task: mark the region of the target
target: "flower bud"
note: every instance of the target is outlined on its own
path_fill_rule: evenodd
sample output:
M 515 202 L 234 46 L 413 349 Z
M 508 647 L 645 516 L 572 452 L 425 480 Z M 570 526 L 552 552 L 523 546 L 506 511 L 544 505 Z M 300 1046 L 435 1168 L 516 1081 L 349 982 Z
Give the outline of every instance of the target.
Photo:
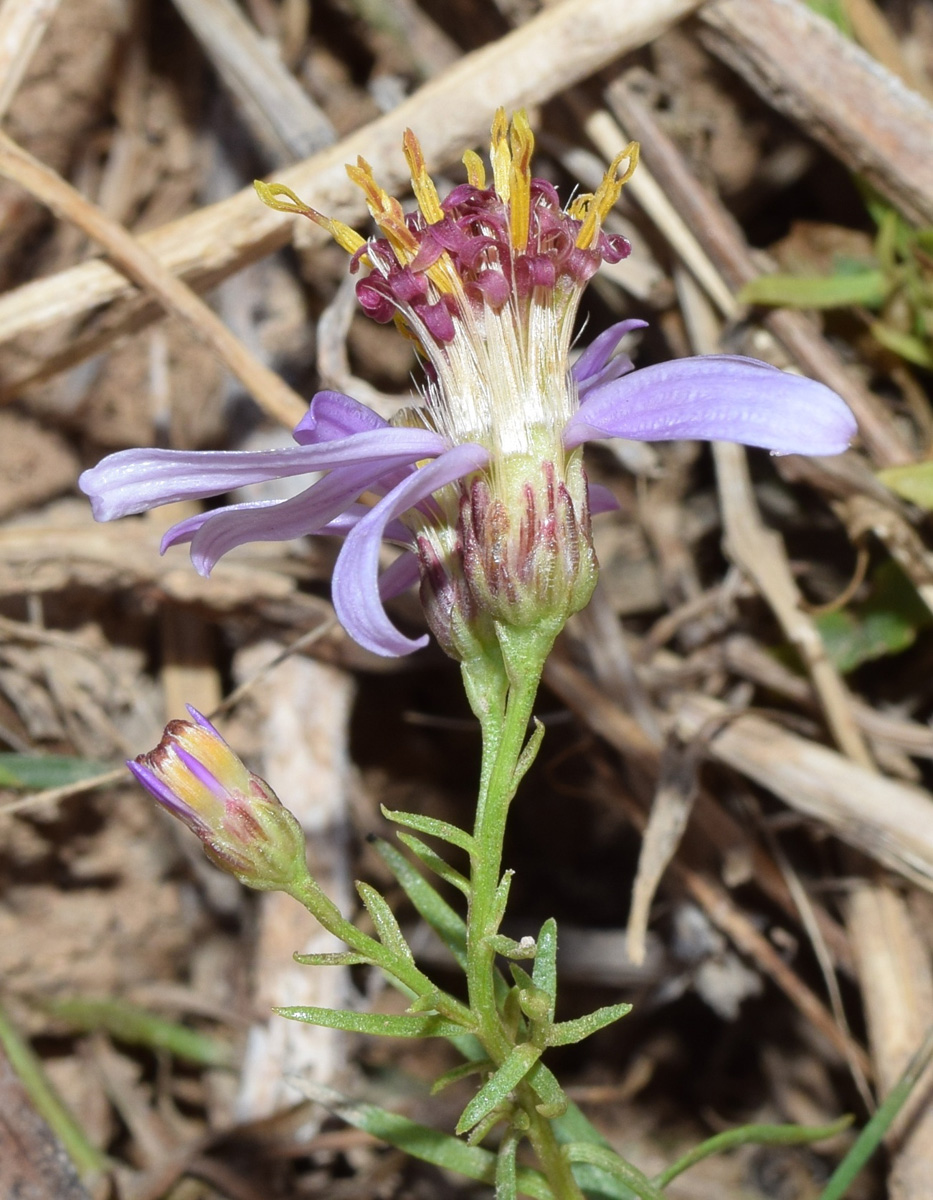
M 201 839 L 206 854 L 218 867 L 234 875 L 240 882 L 255 889 L 292 891 L 308 877 L 304 834 L 296 818 L 284 807 L 266 782 L 248 770 L 209 721 L 189 705 L 192 721 L 174 720 L 166 726 L 161 742 L 154 750 L 126 763 L 139 782 L 173 815 L 179 818 Z

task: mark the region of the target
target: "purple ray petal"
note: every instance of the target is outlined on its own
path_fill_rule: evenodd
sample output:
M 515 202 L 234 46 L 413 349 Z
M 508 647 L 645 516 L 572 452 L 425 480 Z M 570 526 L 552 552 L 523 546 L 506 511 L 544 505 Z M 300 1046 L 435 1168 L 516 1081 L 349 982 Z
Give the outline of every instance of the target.
M 778 453 L 835 454 L 845 450 L 858 430 L 854 419 L 843 400 L 823 384 L 778 370 L 756 360 L 727 356 L 712 356 L 676 360 L 644 368 L 591 390 L 564 430 L 564 443 L 568 450 L 591 438 L 622 437 L 639 440 L 701 439 L 732 441 L 765 448 Z
M 350 532 L 337 560 L 333 576 L 332 594 L 338 617 L 349 634 L 363 646 L 382 656 L 404 655 L 426 644 L 427 636 L 414 640 L 405 637 L 391 624 L 380 601 L 377 578 L 379 549 L 387 524 L 443 486 L 483 466 L 488 460 L 488 452 L 479 445 L 468 443 L 451 449 L 404 480 L 383 498 Z
M 371 409 L 347 395 L 328 390 L 319 392 L 313 397 L 308 411 L 293 430 L 293 438 L 300 444 L 317 444 L 387 427 L 388 422 Z
M 209 719 L 207 718 L 191 705 L 187 703 L 186 707 L 189 714 L 196 723 L 207 730 L 222 743 L 226 745 L 225 740 Z
M 180 744 L 176 744 L 174 750 L 180 760 L 191 774 L 216 797 L 222 800 L 227 797 L 228 791 L 216 777 L 203 763 Z
M 183 820 L 190 825 L 201 825 L 194 811 L 186 804 L 149 768 L 144 765 L 133 760 L 128 760 L 125 764 L 137 780 L 157 801 L 171 813 Z
M 580 387 L 581 394 L 593 386 L 593 377 L 599 375 L 608 364 L 616 347 L 625 335 L 634 330 L 648 327 L 648 322 L 637 319 L 629 319 L 612 325 L 595 338 L 581 354 L 571 369 L 571 375 Z M 632 369 L 631 360 L 625 355 L 620 355 L 620 366 L 626 371 Z M 621 374 L 621 369 L 615 374 Z
M 596 483 L 588 482 L 588 497 L 590 511 L 592 515 L 618 510 L 620 506 L 613 492 L 607 487 Z
M 206 520 L 188 519 L 166 535 L 163 545 L 191 538 L 191 561 L 199 573 L 207 577 L 221 557 L 237 546 L 254 541 L 283 541 L 320 532 L 365 490 L 379 480 L 381 471 L 395 467 L 398 460 L 387 459 L 379 464 L 367 463 L 334 471 L 298 495 L 283 501 L 257 502 L 230 506 L 208 514 Z
M 126 450 L 111 455 L 79 477 L 79 486 L 90 497 L 95 518 L 102 521 L 145 511 L 152 507 L 184 499 L 200 499 L 252 483 L 335 468 L 367 460 L 377 462 L 386 458 L 412 461 L 441 454 L 447 446 L 438 434 L 426 430 L 386 427 L 315 445 L 264 451 L 177 451 L 153 449 Z
M 406 551 L 397 557 L 379 577 L 379 598 L 384 602 L 401 594 L 420 581 L 420 564 L 417 554 Z
M 346 536 L 373 507 L 360 503 L 348 506 L 341 514 L 318 531 L 318 535 Z M 383 540 L 398 544 L 409 549 L 415 543 L 411 530 L 397 519 L 386 523 L 383 535 Z

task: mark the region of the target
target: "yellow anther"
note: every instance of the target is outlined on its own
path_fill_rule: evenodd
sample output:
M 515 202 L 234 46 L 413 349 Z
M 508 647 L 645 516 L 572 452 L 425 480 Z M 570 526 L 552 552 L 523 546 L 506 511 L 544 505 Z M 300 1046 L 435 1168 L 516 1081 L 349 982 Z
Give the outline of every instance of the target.
M 405 155 L 411 174 L 412 187 L 420 209 L 427 221 L 432 225 L 444 220 L 444 214 L 436 187 L 428 172 L 420 143 L 412 131 L 407 128 L 403 138 L 403 146 Z
M 511 155 L 508 140 L 508 123 L 504 108 L 499 108 L 496 112 L 492 125 L 490 151 L 490 161 L 492 166 L 495 191 L 504 203 L 508 203 L 510 195 Z
M 631 142 L 614 158 L 594 195 L 579 196 L 569 210 L 570 215 L 582 219 L 583 223 L 576 240 L 576 245 L 581 248 L 589 248 L 596 241 L 606 216 L 617 202 L 624 185 L 631 177 L 637 165 L 639 154 L 638 142 Z M 627 159 L 627 165 L 623 173 L 617 177 L 620 166 Z
M 261 200 L 268 206 L 282 212 L 305 216 L 326 230 L 342 248 L 352 255 L 365 244 L 365 239 L 357 232 L 342 222 L 328 218 L 306 204 L 287 186 L 280 184 L 270 184 L 256 180 L 253 185 Z
M 419 243 L 417 237 L 408 229 L 400 203 L 376 183 L 371 166 L 360 156 L 355 167 L 349 164 L 346 168 L 349 178 L 364 192 L 369 210 L 374 220 L 391 245 L 400 265 L 407 265 L 417 252 Z
M 475 188 L 482 190 L 486 187 L 486 178 L 485 167 L 481 158 L 474 150 L 468 149 L 463 156 L 462 161 L 467 171 L 468 183 Z
M 534 137 L 524 110 L 520 110 L 513 116 L 510 141 L 511 157 L 510 182 L 510 230 L 513 247 L 521 253 L 527 248 L 530 220 L 530 191 L 531 177 L 530 164 L 534 146 Z

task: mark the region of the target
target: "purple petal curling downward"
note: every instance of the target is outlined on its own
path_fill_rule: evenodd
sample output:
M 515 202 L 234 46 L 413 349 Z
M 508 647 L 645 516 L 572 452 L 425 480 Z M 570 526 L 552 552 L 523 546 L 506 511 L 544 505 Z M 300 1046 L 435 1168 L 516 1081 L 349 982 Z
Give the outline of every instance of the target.
M 592 438 L 620 437 L 638 440 L 704 439 L 739 442 L 781 453 L 828 455 L 844 452 L 857 432 L 855 419 L 844 401 L 824 385 L 803 377 L 784 372 L 756 360 L 729 356 L 708 356 L 675 360 L 643 368 L 590 390 L 564 430 L 564 442 L 568 450 Z
M 489 460 L 488 452 L 478 444 L 467 443 L 451 449 L 403 480 L 361 519 L 349 533 L 335 565 L 332 584 L 332 596 L 338 618 L 345 629 L 359 644 L 382 656 L 404 655 L 427 644 L 427 635 L 415 640 L 404 637 L 389 621 L 380 598 L 378 574 L 378 557 L 386 525 L 442 487 L 484 466 Z

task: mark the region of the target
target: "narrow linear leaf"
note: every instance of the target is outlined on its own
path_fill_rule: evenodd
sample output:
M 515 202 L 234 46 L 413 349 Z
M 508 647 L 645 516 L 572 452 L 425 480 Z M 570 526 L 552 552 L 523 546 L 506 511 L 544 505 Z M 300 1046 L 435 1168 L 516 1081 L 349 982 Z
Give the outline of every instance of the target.
M 708 1157 L 745 1145 L 794 1145 L 809 1144 L 834 1137 L 851 1125 L 853 1117 L 846 1116 L 830 1124 L 823 1126 L 777 1125 L 749 1125 L 726 1131 L 703 1142 L 655 1177 L 652 1182 L 661 1189 L 690 1167 Z
M 553 1021 L 556 1001 L 557 981 L 557 926 L 554 918 L 549 918 L 542 926 L 536 942 L 537 950 L 532 975 L 533 984 L 548 995 L 551 1001 L 549 1019 Z
M 227 1042 L 165 1019 L 150 1011 L 117 999 L 107 998 L 77 997 L 45 1002 L 41 1006 L 49 1013 L 76 1029 L 83 1031 L 103 1030 L 122 1042 L 167 1052 L 183 1060 L 207 1066 L 231 1068 L 236 1059 L 232 1046 Z
M 432 1095 L 437 1094 L 448 1086 L 472 1075 L 482 1073 L 494 1069 L 494 1065 L 491 1060 L 483 1058 L 478 1060 L 465 1062 L 453 1068 L 439 1076 L 432 1085 L 430 1090 Z
M 308 1006 L 275 1007 L 276 1014 L 286 1018 L 318 1026 L 371 1035 L 404 1038 L 449 1037 L 463 1034 L 463 1029 L 460 1025 L 437 1016 L 401 1015 L 357 1012 Z
M 90 1142 L 84 1130 L 59 1096 L 48 1077 L 40 1059 L 29 1044 L 8 1019 L 4 1011 L 0 1008 L 0 1044 L 12 1068 L 26 1090 L 36 1110 L 47 1123 L 64 1147 L 75 1168 L 83 1178 L 108 1169 L 108 1158 Z
M 549 1121 L 563 1116 L 568 1110 L 569 1100 L 554 1074 L 539 1060 L 532 1068 L 528 1075 L 528 1082 L 541 1102 L 536 1106 L 539 1113 Z
M 318 966 L 341 966 L 372 965 L 372 959 L 364 955 L 348 951 L 349 952 L 316 953 L 301 954 L 296 952 L 293 956 L 294 961 L 299 965 Z
M 861 1170 L 880 1144 L 911 1094 L 918 1081 L 933 1058 L 933 1026 L 931 1026 L 919 1049 L 912 1058 L 897 1084 L 893 1087 L 833 1174 L 818 1200 L 842 1200 Z
M 459 915 L 424 877 L 398 850 L 383 839 L 373 839 L 373 844 L 382 859 L 386 863 L 420 915 L 435 931 L 451 952 L 458 964 L 465 970 L 467 961 L 466 948 L 466 924 Z
M 517 1190 L 517 1173 L 516 1154 L 519 1140 L 516 1134 L 510 1131 L 503 1137 L 498 1150 L 496 1166 L 495 1185 L 495 1200 L 516 1200 Z
M 574 1165 L 574 1175 L 589 1200 L 637 1200 L 633 1191 L 618 1177 L 607 1173 L 587 1163 L 579 1162 Z M 565 1113 L 551 1122 L 559 1143 L 586 1143 L 611 1151 L 611 1146 L 572 1100 Z M 541 1071 L 548 1070 L 540 1061 L 536 1068 Z
M 513 960 L 532 959 L 536 957 L 537 949 L 533 939 L 528 937 L 518 941 L 503 935 L 497 934 L 488 939 L 488 943 L 496 953 Z
M 525 1076 L 543 1052 L 531 1043 L 526 1042 L 514 1047 L 504 1062 L 483 1086 L 464 1110 L 456 1126 L 456 1133 L 463 1134 L 470 1130 L 508 1097 L 511 1092 Z
M 601 1008 L 581 1018 L 553 1024 L 547 1032 L 547 1046 L 561 1046 L 576 1043 L 627 1015 L 632 1011 L 632 1005 L 624 1003 Z
M 623 1159 L 609 1148 L 588 1143 L 570 1143 L 562 1147 L 562 1152 L 571 1163 L 585 1163 L 595 1167 L 620 1180 L 641 1200 L 665 1200 L 663 1193 L 637 1168 Z
M 520 755 L 513 774 L 511 785 L 513 793 L 518 787 L 521 781 L 533 763 L 539 751 L 545 732 L 544 726 L 538 718 L 534 718 L 534 729 Z
M 468 879 L 452 867 L 435 851 L 420 839 L 411 834 L 399 833 L 397 838 L 414 853 L 425 865 L 442 879 L 468 897 L 470 893 L 470 884 Z
M 23 790 L 32 789 L 43 790 L 69 785 L 108 771 L 111 765 L 67 755 L 24 754 L 12 752 L 0 752 L 0 786 Z
M 903 333 L 882 322 L 873 322 L 870 330 L 878 342 L 909 362 L 929 370 L 933 370 L 933 347 L 930 343 L 910 334 Z
M 496 1155 L 481 1147 L 468 1145 L 461 1140 L 367 1103 L 349 1101 L 331 1089 L 301 1077 L 290 1077 L 290 1081 L 302 1093 L 353 1127 L 361 1129 L 421 1160 L 458 1173 L 468 1178 L 490 1185 L 495 1183 Z M 530 1197 L 534 1200 L 555 1200 L 546 1181 L 538 1172 L 520 1167 L 517 1171 L 517 1194 Z
M 413 954 L 390 907 L 384 897 L 373 886 L 357 880 L 356 889 L 373 922 L 380 940 L 384 946 L 397 956 L 413 962 Z
M 419 814 L 389 809 L 381 804 L 381 811 L 384 817 L 395 823 L 422 833 L 439 838 L 464 850 L 472 855 L 474 848 L 474 839 L 468 832 L 447 822 Z
M 878 269 L 868 269 L 850 273 L 844 272 L 827 276 L 803 276 L 780 274 L 762 276 L 745 285 L 738 295 L 739 303 L 824 309 L 855 305 L 877 308 L 883 304 L 890 290 L 890 284 L 884 272 Z
M 887 487 L 903 498 L 927 510 L 933 510 L 933 461 L 929 461 L 889 468 L 878 472 L 877 478 Z

